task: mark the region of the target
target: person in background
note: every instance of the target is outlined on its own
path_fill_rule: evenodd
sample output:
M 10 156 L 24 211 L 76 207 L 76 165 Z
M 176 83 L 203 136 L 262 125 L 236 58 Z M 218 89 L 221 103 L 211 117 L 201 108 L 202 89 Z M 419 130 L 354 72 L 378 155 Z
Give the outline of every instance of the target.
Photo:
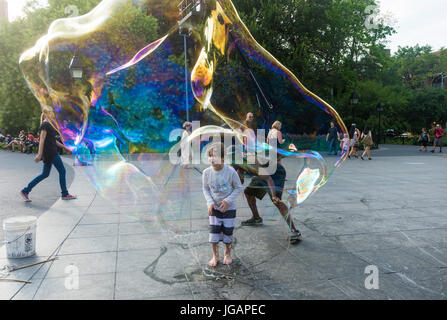
M 181 165 L 185 168 L 189 168 L 189 164 L 191 163 L 192 154 L 191 153 L 191 144 L 188 140 L 188 138 L 191 133 L 192 127 L 192 123 L 187 121 L 188 122 L 184 122 L 183 126 L 184 130 L 182 134 L 181 141 Z
M 281 200 L 286 179 L 286 171 L 281 162 L 282 155 L 277 154 L 277 164 L 275 173 L 271 175 L 254 175 L 249 185 L 245 188 L 244 193 L 252 214 L 251 218 L 241 223 L 242 226 L 258 226 L 263 224 L 263 220 L 260 216 L 257 208 L 256 199 L 262 200 L 266 194 L 268 194 L 272 202 L 277 208 L 287 224 L 290 231 L 290 235 L 288 239 L 291 244 L 297 244 L 301 239 L 301 233 L 295 226 L 293 219 L 289 212 L 289 209 L 285 203 Z
M 423 128 L 420 136 L 419 137 L 418 141 L 421 145 L 420 149 L 419 150 L 421 153 L 424 149 L 426 153 L 428 150 L 428 144 L 430 140 L 430 136 L 427 132 L 425 128 Z
M 334 155 L 337 155 L 337 147 L 339 139 L 339 133 L 336 127 L 334 122 L 331 122 L 330 125 L 326 138 L 326 142 L 330 143 L 329 144 L 328 153 L 330 154 L 333 152 Z
M 435 151 L 437 146 L 439 146 L 440 150 L 439 152 L 442 153 L 442 139 L 444 135 L 444 130 L 439 126 L 441 125 L 437 124 L 435 129 L 434 130 L 434 145 L 432 150 L 431 151 L 433 154 Z
M 8 149 L 10 146 L 13 153 L 15 150 L 15 146 L 18 146 L 19 150 L 21 150 L 21 142 L 22 132 L 24 135 L 24 133 L 23 129 L 20 133 L 19 138 L 14 138 L 8 139 L 9 143 L 8 141 L 7 145 L 3 148 Z
M 20 150 L 22 153 L 26 152 L 26 145 L 27 135 L 26 135 L 24 130 L 21 130 L 19 136 L 19 146 Z
M 278 146 L 278 147 L 284 143 L 285 141 L 285 139 L 283 139 L 281 131 L 282 127 L 282 123 L 280 121 L 276 121 L 272 124 L 272 128 L 269 132 L 267 136 L 267 144 L 272 145 L 273 145 L 273 141 L 276 140 L 276 146 Z
M 38 146 L 38 143 L 36 142 L 36 138 L 29 132 L 28 131 L 27 138 L 25 145 L 25 152 L 30 154 L 31 153 L 34 146 Z
M 355 123 L 354 122 L 351 126 L 350 133 L 349 131 L 350 141 L 350 146 L 351 150 L 349 154 L 348 158 L 351 158 L 351 156 L 358 158 L 358 153 L 359 141 L 361 133 L 359 129 L 357 128 Z
M 365 160 L 364 157 L 367 153 L 369 161 L 370 160 L 372 160 L 371 155 L 371 147 L 373 146 L 374 142 L 373 143 L 372 133 L 369 126 L 366 126 L 364 131 L 361 136 L 362 141 L 361 139 L 363 146 L 364 144 L 365 149 L 361 157 L 362 160 Z
M 344 139 L 340 139 L 340 144 L 341 154 L 344 154 L 349 153 L 350 145 L 350 141 L 348 133 L 344 133 L 343 138 Z
M 63 163 L 57 151 L 57 147 L 64 148 L 69 151 L 70 151 L 67 147 L 56 140 L 58 132 L 51 123 L 46 114 L 52 112 L 51 107 L 45 107 L 41 117 L 39 150 L 37 155 L 34 160 L 37 163 L 43 160 L 43 169 L 42 173 L 31 181 L 28 185 L 20 191 L 20 194 L 26 202 L 30 202 L 29 194 L 36 185 L 49 176 L 53 164 L 59 172 L 59 181 L 62 195 L 61 200 L 69 200 L 76 199 L 76 196 L 70 195 L 67 189 L 66 182 L 66 171 Z
M 243 124 L 240 128 L 244 136 L 243 138 L 243 142 L 245 149 L 246 152 L 253 153 L 256 143 L 256 131 L 255 133 L 256 127 L 254 121 L 254 114 L 250 112 L 246 114 L 246 118 Z

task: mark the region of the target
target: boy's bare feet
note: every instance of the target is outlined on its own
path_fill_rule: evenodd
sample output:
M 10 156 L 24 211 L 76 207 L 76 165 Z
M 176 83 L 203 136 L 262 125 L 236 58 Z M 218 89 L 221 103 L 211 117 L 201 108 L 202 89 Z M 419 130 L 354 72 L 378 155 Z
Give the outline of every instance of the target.
M 218 257 L 214 256 L 213 257 L 208 263 L 208 266 L 211 267 L 216 267 L 218 263 Z
M 223 260 L 223 264 L 226 265 L 231 265 L 232 263 L 232 259 L 231 255 L 225 255 Z

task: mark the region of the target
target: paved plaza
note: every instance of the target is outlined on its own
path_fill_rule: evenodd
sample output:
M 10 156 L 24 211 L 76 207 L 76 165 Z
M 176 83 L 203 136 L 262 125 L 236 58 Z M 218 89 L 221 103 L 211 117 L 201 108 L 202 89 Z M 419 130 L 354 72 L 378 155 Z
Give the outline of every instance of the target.
M 264 227 L 241 227 L 240 222 L 251 215 L 243 196 L 239 198 L 232 267 L 220 264 L 214 271 L 206 267 L 211 254 L 208 238 L 208 218 L 202 193 L 200 172 L 193 169 L 173 175 L 170 181 L 181 181 L 181 174 L 187 175 L 190 195 L 184 204 L 191 214 L 168 222 L 180 232 L 167 232 L 158 225 L 153 203 L 143 202 L 136 205 L 115 205 L 100 196 L 83 172 L 84 167 L 72 167 L 73 160 L 68 157 L 63 160 L 72 170 L 70 192 L 78 196 L 77 200 L 66 202 L 58 200 L 57 172 L 52 172 L 52 181 L 33 191 L 31 204 L 24 204 L 16 192 L 38 171 L 30 156 L 0 151 L 1 167 L 8 167 L 20 157 L 26 157 L 21 166 L 26 175 L 11 175 L 11 170 L 2 170 L 1 195 L 0 212 L 2 216 L 35 214 L 39 216 L 37 232 L 37 256 L 24 259 L 7 259 L 4 245 L 0 250 L 0 267 L 23 266 L 55 257 L 54 261 L 11 272 L 6 278 L 30 281 L 26 283 L 0 281 L 0 299 L 237 299 L 447 299 L 447 154 L 418 153 L 416 146 L 385 146 L 373 153 L 373 161 L 347 160 L 337 169 L 324 187 L 293 212 L 295 221 L 304 238 L 298 245 L 289 246 L 284 222 L 266 197 L 258 207 L 264 218 Z M 376 266 L 378 270 L 378 289 L 366 289 L 365 284 L 367 266 Z M 38 201 L 50 192 L 55 195 L 46 208 Z M 288 173 L 300 168 L 287 158 L 284 163 Z M 72 280 L 78 271 L 79 275 L 78 287 Z M 172 200 L 180 199 L 173 189 Z
M 18 152 L 9 152 L 1 150 L 0 156 L 0 221 L 10 217 L 21 215 L 33 215 L 38 217 L 52 207 L 52 206 L 60 197 L 60 190 L 57 171 L 53 167 L 49 178 L 45 182 L 40 184 L 32 193 L 34 199 L 31 205 L 18 201 L 18 191 L 22 189 L 36 176 L 42 172 L 42 163 L 37 164 L 32 161 L 37 154 L 26 154 Z M 66 166 L 67 178 L 67 186 L 70 186 L 74 177 L 74 172 L 71 161 L 68 161 Z M 0 239 L 3 240 L 3 229 L 0 225 Z M 63 156 L 68 160 L 72 156 Z

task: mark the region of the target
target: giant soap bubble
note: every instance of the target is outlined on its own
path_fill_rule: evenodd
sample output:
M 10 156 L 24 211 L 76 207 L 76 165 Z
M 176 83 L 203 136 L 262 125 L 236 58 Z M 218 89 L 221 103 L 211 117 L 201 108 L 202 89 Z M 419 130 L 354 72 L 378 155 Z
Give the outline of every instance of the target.
M 187 141 L 198 146 L 198 152 L 206 148 L 206 136 L 230 136 L 233 144 L 244 143 L 248 127 L 267 130 L 257 134 L 258 143 L 252 151 L 267 150 L 267 154 L 280 154 L 287 169 L 288 191 L 283 198 L 291 209 L 298 206 L 326 183 L 333 170 L 341 164 L 348 154 L 343 153 L 335 158 L 327 156 L 328 147 L 325 137 L 331 121 L 335 123 L 342 135 L 348 132 L 340 117 L 332 107 L 304 87 L 296 77 L 257 42 L 243 23 L 230 0 L 179 1 L 167 0 L 104 0 L 87 15 L 57 20 L 52 23 L 47 34 L 21 56 L 20 67 L 30 88 L 42 106 L 52 106 L 51 119 L 60 132 L 64 143 L 72 148 L 78 162 L 85 165 L 85 171 L 101 195 L 118 205 L 131 207 L 136 218 L 149 221 L 153 215 L 169 230 L 191 232 L 202 230 L 193 224 L 194 218 L 206 217 L 205 201 L 201 197 L 200 173 L 205 164 L 191 164 L 196 169 L 186 169 L 172 161 L 172 154 L 177 155 L 178 139 L 182 132 L 182 124 L 187 120 L 194 121 L 193 130 Z M 274 147 L 265 144 L 265 136 L 275 121 L 280 121 L 285 142 Z M 248 174 L 260 174 L 251 164 L 242 164 Z M 250 112 L 255 116 L 250 126 L 243 121 Z M 250 148 L 247 144 L 241 152 L 250 153 Z

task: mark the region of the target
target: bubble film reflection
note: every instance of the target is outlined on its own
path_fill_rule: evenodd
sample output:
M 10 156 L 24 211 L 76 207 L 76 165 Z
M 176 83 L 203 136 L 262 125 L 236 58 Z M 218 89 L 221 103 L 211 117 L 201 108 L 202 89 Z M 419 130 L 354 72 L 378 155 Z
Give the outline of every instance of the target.
M 288 165 L 287 180 L 295 182 L 289 193 L 293 199 L 289 199 L 290 207 L 296 207 L 325 184 L 335 168 L 341 165 L 347 155 L 345 150 L 337 157 L 326 157 L 328 147 L 325 136 L 332 120 L 343 135 L 348 131 L 335 109 L 306 89 L 292 73 L 256 42 L 241 20 L 230 0 L 213 0 L 199 1 L 201 8 L 194 9 L 189 19 L 179 12 L 179 1 L 165 0 L 104 0 L 94 10 L 83 16 L 57 20 L 51 25 L 47 34 L 20 57 L 20 67 L 30 88 L 43 107 L 51 106 L 54 111 L 53 122 L 60 132 L 64 143 L 72 148 L 77 160 L 86 166 L 85 171 L 103 197 L 121 205 L 137 206 L 141 203 L 152 203 L 152 209 L 145 214 L 156 214 L 163 225 L 177 232 L 185 227 L 179 222 L 175 225 L 169 221 L 179 221 L 206 213 L 202 207 L 194 208 L 191 198 L 201 187 L 194 182 L 205 165 L 196 163 L 196 170 L 188 171 L 171 161 L 169 155 L 179 143 L 182 125 L 187 119 L 201 122 L 188 137 L 188 143 L 197 144 L 196 155 L 206 148 L 210 136 L 224 136 L 244 144 L 244 135 L 249 127 L 244 121 L 247 113 L 254 113 L 254 119 L 250 126 L 253 130 L 262 129 L 267 133 L 275 121 L 281 121 L 285 142 L 274 147 L 265 143 L 265 137 L 256 136 L 259 143 L 254 148 L 246 147 L 242 153 L 263 151 L 280 155 Z M 82 64 L 82 78 L 71 77 L 68 67 L 75 56 Z M 248 175 L 260 174 L 250 165 L 242 165 Z M 185 39 L 181 34 L 187 35 L 185 52 Z

